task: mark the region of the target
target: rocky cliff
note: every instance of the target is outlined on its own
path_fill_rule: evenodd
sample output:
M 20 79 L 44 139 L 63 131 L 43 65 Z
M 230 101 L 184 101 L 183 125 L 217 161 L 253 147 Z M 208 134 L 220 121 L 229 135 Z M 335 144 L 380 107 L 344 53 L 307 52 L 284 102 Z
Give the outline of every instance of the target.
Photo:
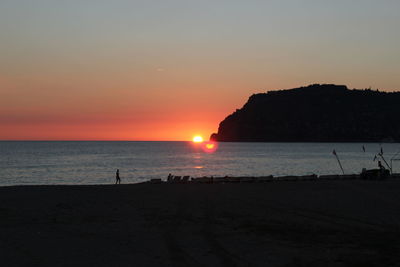
M 211 135 L 211 140 L 220 141 L 266 142 L 373 142 L 400 141 L 400 92 L 383 92 L 368 89 L 362 90 L 349 90 L 346 86 L 326 84 L 315 84 L 308 86 L 287 90 L 273 91 L 252 95 L 244 106 L 227 117 L 221 122 L 217 133 Z

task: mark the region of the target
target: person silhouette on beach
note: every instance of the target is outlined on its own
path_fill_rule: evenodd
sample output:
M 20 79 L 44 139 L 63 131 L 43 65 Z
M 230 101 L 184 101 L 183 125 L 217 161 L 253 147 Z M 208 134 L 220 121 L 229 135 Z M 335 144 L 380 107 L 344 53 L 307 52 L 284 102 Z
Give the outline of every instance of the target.
M 117 169 L 116 174 L 116 183 L 114 184 L 120 184 L 121 182 L 120 176 L 119 173 L 119 169 Z
M 173 176 L 170 172 L 167 178 L 168 183 L 169 182 L 172 181 Z
M 378 166 L 380 170 L 385 170 L 385 168 L 382 164 L 381 161 L 378 161 Z

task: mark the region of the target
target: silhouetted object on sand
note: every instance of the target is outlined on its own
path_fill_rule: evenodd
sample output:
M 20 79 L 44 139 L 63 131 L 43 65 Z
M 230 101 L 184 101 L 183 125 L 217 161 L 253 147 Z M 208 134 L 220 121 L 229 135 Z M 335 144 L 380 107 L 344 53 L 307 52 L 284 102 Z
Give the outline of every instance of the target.
M 120 184 L 121 182 L 120 176 L 119 173 L 119 169 L 117 169 L 116 174 L 116 183 L 114 184 Z
M 335 148 L 332 153 L 333 153 L 333 154 L 336 158 L 338 162 L 340 168 L 344 176 L 345 173 L 339 158 L 337 154 Z
M 380 152 L 377 154 L 375 156 L 373 160 L 374 161 L 378 159 L 378 157 L 384 162 L 387 167 L 388 171 L 389 169 L 391 174 L 392 173 L 392 169 L 391 164 L 390 166 L 383 155 L 383 150 L 381 146 Z M 381 169 L 386 169 L 383 165 L 381 161 L 378 161 L 378 167 Z M 391 163 L 393 162 L 391 159 Z
M 386 168 L 382 165 L 381 161 L 378 161 L 378 166 L 380 170 L 384 170 Z
M 275 142 L 385 142 L 400 141 L 400 92 L 381 92 L 368 89 L 362 90 L 349 90 L 346 86 L 326 84 L 322 85 L 317 84 L 288 90 L 273 91 L 252 95 L 244 106 L 225 118 L 219 125 L 218 133 L 212 134 L 210 139 L 216 141 Z
M 375 180 L 380 180 L 385 179 L 390 177 L 390 171 L 386 169 L 381 165 L 378 167 L 380 167 L 379 169 L 363 170 L 360 176 L 362 179 Z
M 190 179 L 190 176 L 175 176 L 171 174 L 169 174 L 167 178 L 167 182 L 172 183 L 188 183 Z

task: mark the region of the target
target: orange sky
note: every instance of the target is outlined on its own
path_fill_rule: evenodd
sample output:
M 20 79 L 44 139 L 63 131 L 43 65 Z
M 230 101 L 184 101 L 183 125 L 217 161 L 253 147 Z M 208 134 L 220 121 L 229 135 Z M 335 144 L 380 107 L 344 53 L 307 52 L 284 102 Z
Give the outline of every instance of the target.
M 245 103 L 251 94 L 277 89 L 293 88 L 314 83 L 328 83 L 345 84 L 352 88 L 379 88 L 383 90 L 400 89 L 400 39 L 398 33 L 400 2 L 362 1 L 363 5 L 347 1 L 256 1 L 160 1 L 71 1 L 65 2 L 45 0 L 22 3 L 18 1 L 5 0 L 0 3 L 0 31 L 2 38 L 0 45 L 0 140 L 191 140 L 194 134 L 200 134 L 206 139 L 218 129 L 219 122 Z

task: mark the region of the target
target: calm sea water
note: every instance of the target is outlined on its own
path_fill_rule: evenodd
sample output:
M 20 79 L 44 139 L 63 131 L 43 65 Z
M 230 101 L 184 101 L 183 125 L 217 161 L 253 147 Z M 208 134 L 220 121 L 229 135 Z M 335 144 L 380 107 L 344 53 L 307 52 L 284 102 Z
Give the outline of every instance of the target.
M 199 146 L 189 142 L 10 142 L 2 141 L 0 145 L 0 185 L 49 184 L 105 184 L 114 182 L 116 168 L 120 169 L 121 178 L 123 183 L 133 183 L 145 181 L 151 178 L 165 178 L 170 173 L 177 175 L 189 175 L 193 177 L 208 176 L 256 176 L 275 175 L 337 174 L 341 172 L 337 162 L 332 152 L 335 148 L 346 173 L 358 173 L 364 168 L 376 168 L 378 163 L 373 161 L 374 155 L 380 151 L 381 144 L 364 144 L 366 152 L 362 150 L 363 144 L 357 143 L 218 143 L 218 149 L 213 153 L 205 153 Z M 385 157 L 390 165 L 390 160 L 400 149 L 400 144 L 396 143 L 382 144 Z M 394 161 L 393 168 L 395 172 L 400 172 L 400 161 Z

